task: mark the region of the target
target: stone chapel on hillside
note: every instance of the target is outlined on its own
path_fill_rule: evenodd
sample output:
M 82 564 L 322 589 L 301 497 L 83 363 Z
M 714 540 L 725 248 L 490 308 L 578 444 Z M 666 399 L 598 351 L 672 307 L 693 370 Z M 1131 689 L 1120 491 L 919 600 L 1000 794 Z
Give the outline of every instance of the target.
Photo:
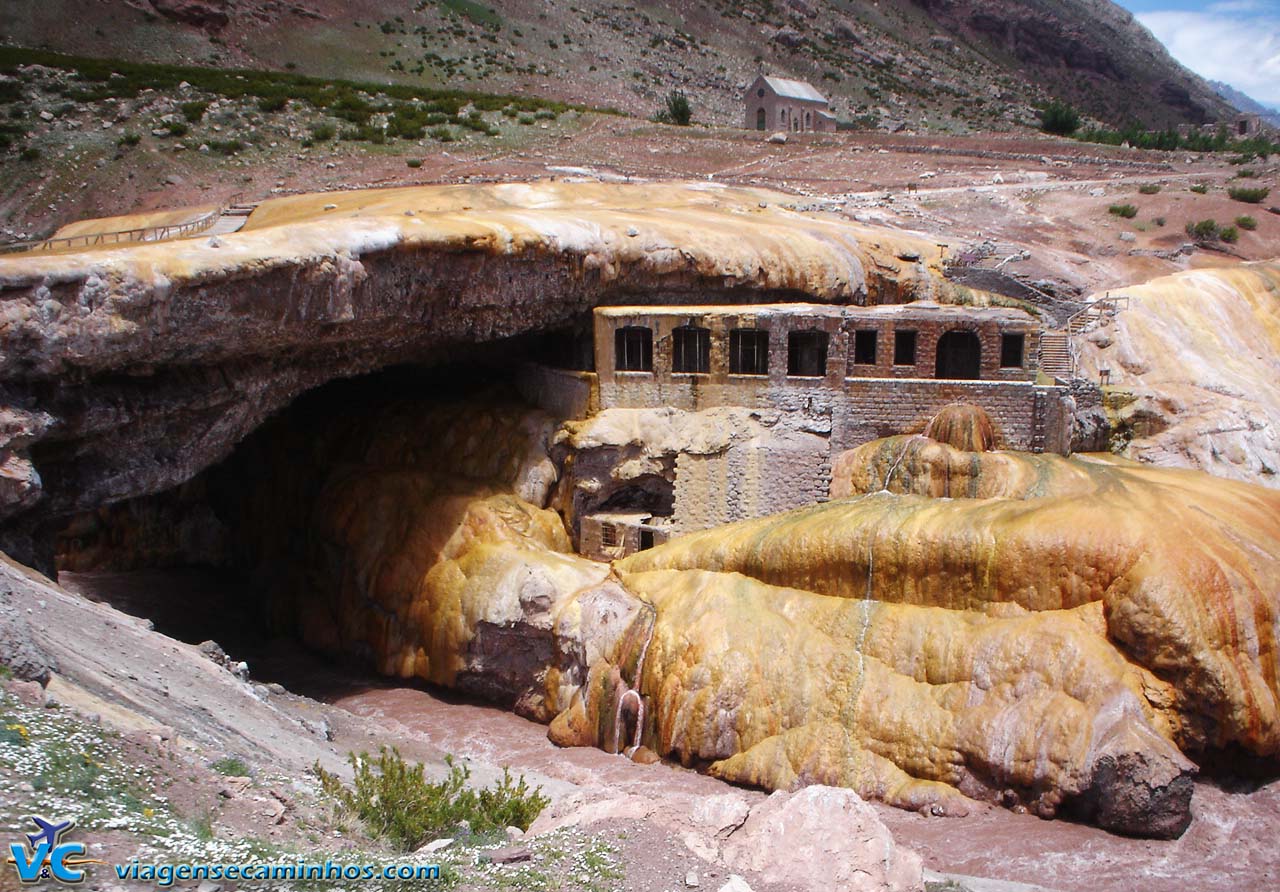
M 747 129 L 795 132 L 833 132 L 837 129 L 835 116 L 829 111 L 827 99 L 807 82 L 760 75 L 753 81 L 744 94 L 745 117 L 744 125 Z

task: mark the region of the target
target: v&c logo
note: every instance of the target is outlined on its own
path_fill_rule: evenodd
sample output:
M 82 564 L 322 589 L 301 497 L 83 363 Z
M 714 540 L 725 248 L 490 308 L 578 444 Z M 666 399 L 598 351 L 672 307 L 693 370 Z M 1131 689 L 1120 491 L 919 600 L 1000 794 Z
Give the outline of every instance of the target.
M 62 837 L 75 826 L 72 820 L 56 823 L 33 815 L 31 819 L 40 832 L 26 835 L 28 843 L 11 843 L 9 847 L 10 855 L 6 862 L 14 865 L 21 883 L 30 885 L 50 878 L 65 884 L 79 884 L 85 879 L 85 872 L 80 866 L 92 863 L 104 863 L 96 859 L 88 859 L 84 857 L 86 850 L 83 843 L 63 842 Z

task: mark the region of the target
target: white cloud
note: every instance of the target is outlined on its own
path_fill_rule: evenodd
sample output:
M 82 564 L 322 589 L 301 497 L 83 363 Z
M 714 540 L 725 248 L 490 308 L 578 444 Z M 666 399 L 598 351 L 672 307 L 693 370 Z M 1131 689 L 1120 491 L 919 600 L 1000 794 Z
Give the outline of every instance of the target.
M 1206 7 L 1204 12 L 1158 11 L 1139 14 L 1137 18 L 1165 45 L 1177 60 L 1204 77 L 1225 82 L 1265 104 L 1280 108 L 1280 18 L 1273 3 L 1254 0 L 1224 0 Z

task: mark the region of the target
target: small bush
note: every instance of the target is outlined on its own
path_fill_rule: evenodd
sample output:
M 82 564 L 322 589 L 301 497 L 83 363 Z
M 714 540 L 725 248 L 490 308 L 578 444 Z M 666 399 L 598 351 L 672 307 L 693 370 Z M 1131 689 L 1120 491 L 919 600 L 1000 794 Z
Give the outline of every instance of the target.
M 284 110 L 288 102 L 288 97 L 283 95 L 274 95 L 260 98 L 257 103 L 259 109 L 264 112 L 276 112 Z
M 241 759 L 234 757 L 225 757 L 211 764 L 212 770 L 225 776 L 229 776 L 244 777 L 249 775 L 250 771 L 247 765 Z
M 1132 219 L 1138 214 L 1138 208 L 1131 204 L 1120 204 L 1118 205 L 1113 205 L 1109 207 L 1109 213 L 1127 219 Z
M 181 137 L 187 135 L 189 131 L 188 124 L 181 122 L 171 122 L 165 126 L 170 136 Z
M 1190 187 L 1190 191 L 1197 194 L 1206 194 L 1208 190 L 1208 186 L 1205 184 L 1197 184 Z
M 1251 168 L 1242 168 L 1234 174 L 1234 178 L 1256 178 L 1258 175 L 1257 171 Z
M 1269 188 L 1263 187 L 1251 188 L 1253 187 L 1233 187 L 1228 189 L 1228 194 L 1231 199 L 1245 203 L 1260 204 L 1269 194 Z
M 120 147 L 132 147 L 138 145 L 141 140 L 141 136 L 134 132 L 125 132 L 120 138 L 117 143 Z
M 430 137 L 441 142 L 453 142 L 455 138 L 451 130 L 446 126 L 436 126 L 431 128 L 428 134 Z
M 310 135 L 313 140 L 319 142 L 333 140 L 337 133 L 335 126 L 329 123 L 313 124 L 309 129 Z
M 1159 193 L 1162 187 L 1158 184 L 1145 184 L 1140 186 L 1138 191 L 1144 195 L 1153 195 Z
M 1061 102 L 1055 101 L 1050 103 L 1040 110 L 1041 130 L 1047 133 L 1066 136 L 1073 134 L 1079 129 L 1081 122 L 1078 112 L 1071 106 Z
M 202 120 L 207 109 L 210 103 L 203 101 L 184 102 L 180 107 L 181 113 L 188 123 L 196 123 Z
M 211 151 L 224 155 L 230 156 L 246 148 L 246 144 L 237 139 L 223 141 L 215 140 L 207 143 Z
M 1159 216 L 1153 219 L 1154 224 L 1158 227 L 1163 227 L 1167 224 L 1166 218 L 1162 216 Z
M 1239 235 L 1237 228 L 1234 226 L 1229 226 L 1220 230 L 1218 238 L 1225 243 L 1233 244 L 1238 241 Z
M 406 159 L 406 164 L 409 168 L 413 169 L 417 169 L 422 167 L 423 161 L 420 159 Z
M 37 148 L 31 147 L 26 147 L 21 151 L 19 156 L 22 161 L 31 162 L 38 160 L 41 156 L 40 152 Z
M 686 96 L 682 91 L 674 90 L 666 98 L 664 107 L 657 112 L 653 118 L 654 122 L 686 126 L 690 124 L 692 119 L 692 108 Z
M 1251 216 L 1246 215 L 1235 218 L 1235 225 L 1241 229 L 1247 231 L 1254 231 L 1257 227 L 1257 221 Z
M 450 830 L 466 819 L 474 833 L 482 833 L 511 826 L 526 829 L 549 802 L 539 788 L 530 789 L 525 779 L 513 780 L 505 768 L 502 779 L 489 788 L 476 790 L 466 786 L 471 772 L 448 757 L 449 775 L 438 784 L 426 781 L 422 764 L 407 763 L 396 749 L 383 747 L 378 756 L 349 754 L 349 760 L 354 770 L 353 787 L 347 787 L 338 776 L 325 771 L 317 762 L 314 769 L 323 792 L 343 810 L 360 819 L 374 837 L 385 838 L 402 851 L 413 851 L 433 835 Z
M 521 114 L 518 118 L 518 124 L 529 126 L 535 124 L 535 118 L 529 114 Z
M 1212 241 L 1217 239 L 1220 233 L 1220 228 L 1214 219 L 1206 219 L 1195 223 L 1187 222 L 1185 230 L 1187 235 L 1192 237 L 1198 241 L 1203 242 Z

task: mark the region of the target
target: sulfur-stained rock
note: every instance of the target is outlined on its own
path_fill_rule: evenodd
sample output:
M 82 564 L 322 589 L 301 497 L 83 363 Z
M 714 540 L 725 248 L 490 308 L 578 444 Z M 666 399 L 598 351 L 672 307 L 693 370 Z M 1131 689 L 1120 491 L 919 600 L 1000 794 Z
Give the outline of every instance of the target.
M 721 293 L 754 299 L 802 294 L 821 302 L 883 303 L 908 299 L 941 272 L 936 263 L 902 262 L 898 255 L 937 256 L 929 241 L 797 209 L 791 196 L 712 183 L 593 184 L 551 182 L 415 187 L 285 197 L 261 203 L 241 228 L 212 249 L 207 238 L 136 243 L 76 251 L 8 254 L 0 258 L 0 369 L 9 402 L 49 421 L 31 435 L 0 425 L 0 522 L 21 514 L 0 531 L 0 542 L 36 561 L 29 533 L 43 522 L 174 487 L 222 459 L 277 409 L 323 383 L 401 364 L 446 362 L 459 348 L 563 327 L 600 302 L 657 295 L 670 302 L 706 301 Z M 101 232 L 193 219 L 201 208 L 82 222 L 64 232 Z M 39 444 L 56 428 L 60 447 L 41 451 Z M 32 454 L 40 454 L 44 465 L 27 469 Z
M 1273 385 L 1280 373 L 1280 260 L 1182 272 L 1096 296 L 1127 297 L 1127 305 L 1088 336 L 1076 338 L 1082 374 L 1093 379 L 1105 368 L 1111 385 L 1104 407 L 1111 423 L 1112 441 L 1093 448 L 1123 447 L 1127 456 L 1161 466 L 1199 468 L 1219 476 L 1280 488 L 1280 444 L 1275 419 L 1280 418 L 1280 389 Z

